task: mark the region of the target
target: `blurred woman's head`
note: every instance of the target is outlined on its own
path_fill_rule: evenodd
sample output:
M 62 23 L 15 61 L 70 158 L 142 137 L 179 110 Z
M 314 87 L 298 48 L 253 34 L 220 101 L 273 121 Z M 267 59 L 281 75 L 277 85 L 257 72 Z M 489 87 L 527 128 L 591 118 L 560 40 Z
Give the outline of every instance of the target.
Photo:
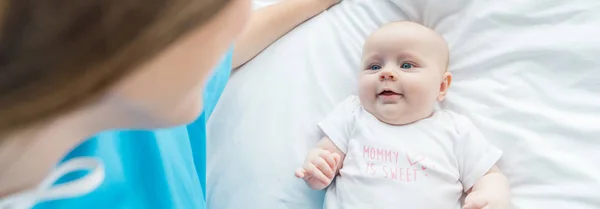
M 206 79 L 240 32 L 247 21 L 250 11 L 250 0 L 4 0 L 0 0 L 0 197 L 36 184 L 61 157 L 83 139 L 102 130 L 121 128 L 149 129 L 184 124 L 197 118 L 202 108 L 202 91 Z
M 108 128 L 151 128 L 175 125 L 191 121 L 199 115 L 202 105 L 202 89 L 206 78 L 245 24 L 249 11 L 249 0 L 76 0 L 68 1 L 0 0 L 0 64 L 0 135 L 48 122 L 75 111 L 100 111 L 108 117 L 116 117 L 107 113 L 118 113 L 119 121 Z

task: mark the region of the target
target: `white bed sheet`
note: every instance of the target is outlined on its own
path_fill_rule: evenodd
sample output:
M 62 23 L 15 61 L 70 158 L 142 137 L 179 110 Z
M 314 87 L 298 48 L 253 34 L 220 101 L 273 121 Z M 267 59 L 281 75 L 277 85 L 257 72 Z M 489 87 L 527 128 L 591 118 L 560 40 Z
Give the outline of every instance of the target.
M 451 47 L 451 70 L 455 77 L 447 100 L 442 106 L 470 117 L 492 143 L 504 150 L 505 154 L 499 165 L 509 178 L 513 195 L 512 206 L 516 209 L 593 209 L 600 208 L 600 0 L 556 0 L 534 1 L 510 0 L 418 0 L 345 0 L 339 5 L 314 18 L 282 38 L 234 74 L 208 124 L 208 160 L 207 201 L 210 209 L 272 208 L 311 209 L 321 208 L 323 196 L 322 191 L 311 191 L 293 175 L 294 169 L 301 165 L 307 151 L 319 140 L 321 135 L 316 125 L 335 105 L 347 96 L 356 92 L 356 80 L 362 44 L 365 37 L 379 26 L 390 21 L 410 19 L 434 28 L 445 36 Z M 256 7 L 265 6 L 278 0 L 254 0 Z

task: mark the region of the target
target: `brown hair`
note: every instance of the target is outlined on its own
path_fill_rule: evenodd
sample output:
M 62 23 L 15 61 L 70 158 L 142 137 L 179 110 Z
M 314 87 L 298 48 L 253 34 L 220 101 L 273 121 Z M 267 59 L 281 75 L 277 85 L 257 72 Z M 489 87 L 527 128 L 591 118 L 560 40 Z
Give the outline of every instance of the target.
M 72 110 L 92 101 L 121 78 L 127 75 L 143 62 L 151 58 L 191 30 L 200 27 L 224 8 L 232 0 L 37 0 L 0 0 L 0 134 L 33 125 L 48 120 Z

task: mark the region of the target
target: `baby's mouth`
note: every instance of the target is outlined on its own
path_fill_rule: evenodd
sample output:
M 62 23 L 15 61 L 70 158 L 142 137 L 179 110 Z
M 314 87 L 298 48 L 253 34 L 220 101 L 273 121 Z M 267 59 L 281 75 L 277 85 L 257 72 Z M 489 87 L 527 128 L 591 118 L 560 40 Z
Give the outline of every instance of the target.
M 381 92 L 377 95 L 380 96 L 403 96 L 403 95 L 390 90 L 385 90 Z

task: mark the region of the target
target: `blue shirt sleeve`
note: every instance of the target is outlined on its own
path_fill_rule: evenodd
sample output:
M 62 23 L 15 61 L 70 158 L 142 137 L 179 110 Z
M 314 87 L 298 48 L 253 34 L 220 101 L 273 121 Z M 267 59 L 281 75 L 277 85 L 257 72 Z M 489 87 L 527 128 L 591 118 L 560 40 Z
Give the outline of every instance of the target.
M 211 115 L 217 104 L 222 94 L 229 79 L 232 66 L 232 50 L 230 50 L 224 58 L 220 66 L 215 69 L 213 74 L 211 78 L 207 83 L 205 89 L 203 101 L 204 107 L 205 121 Z
M 113 131 L 101 133 L 87 140 L 66 156 L 64 160 L 85 156 L 94 156 L 102 160 L 106 169 L 105 179 L 101 186 L 91 193 L 80 197 L 47 202 L 36 205 L 35 209 L 64 208 L 126 208 L 130 209 L 143 208 L 195 208 L 200 209 L 205 208 L 204 193 L 206 173 L 206 121 L 215 108 L 229 78 L 231 69 L 232 50 L 229 50 L 219 66 L 215 69 L 205 88 L 204 99 L 204 112 L 197 120 L 189 125 L 153 131 Z M 59 180 L 60 184 L 80 177 L 82 173 L 74 173 Z
M 190 141 L 196 170 L 202 186 L 202 190 L 206 192 L 206 123 L 216 106 L 224 90 L 229 79 L 232 66 L 232 50 L 224 57 L 224 59 L 219 67 L 215 68 L 213 75 L 207 83 L 205 89 L 203 101 L 204 111 L 198 120 L 191 124 L 187 128 L 189 136 L 192 140 Z M 204 193 L 204 198 L 206 197 Z

